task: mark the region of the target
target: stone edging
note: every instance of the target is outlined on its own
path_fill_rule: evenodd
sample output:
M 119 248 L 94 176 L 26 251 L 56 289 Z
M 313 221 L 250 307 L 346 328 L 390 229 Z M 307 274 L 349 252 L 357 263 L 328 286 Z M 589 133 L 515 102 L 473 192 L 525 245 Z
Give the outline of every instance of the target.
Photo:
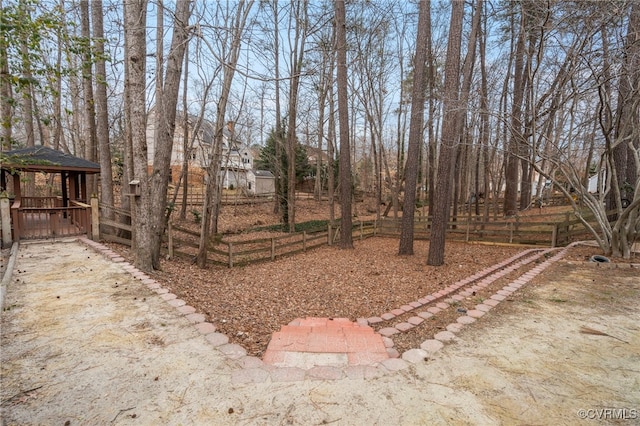
M 376 365 L 367 366 L 359 365 L 342 367 L 318 366 L 306 370 L 295 367 L 278 367 L 266 364 L 258 357 L 248 356 L 245 349 L 240 345 L 229 343 L 229 337 L 216 331 L 215 325 L 205 321 L 205 316 L 163 287 L 156 281 L 129 263 L 121 256 L 104 245 L 81 236 L 79 241 L 99 252 L 112 261 L 123 265 L 123 269 L 139 280 L 163 299 L 191 322 L 199 333 L 224 356 L 238 367 L 232 374 L 232 383 L 237 384 L 261 383 L 269 380 L 273 382 L 287 382 L 309 380 L 364 379 L 379 377 L 392 372 L 405 369 L 414 364 L 420 363 L 443 348 L 445 344 L 457 340 L 456 335 L 467 325 L 473 323 L 502 301 L 510 294 L 522 287 L 552 264 L 562 258 L 568 249 L 579 243 L 573 243 L 562 249 L 555 255 L 547 259 L 504 287 L 464 315 L 459 317 L 456 322 L 448 325 L 447 330 L 436 334 L 433 339 L 425 340 L 419 348 L 409 350 L 399 356 L 385 360 Z M 363 323 L 369 319 L 358 319 Z M 442 293 L 442 297 L 449 293 Z

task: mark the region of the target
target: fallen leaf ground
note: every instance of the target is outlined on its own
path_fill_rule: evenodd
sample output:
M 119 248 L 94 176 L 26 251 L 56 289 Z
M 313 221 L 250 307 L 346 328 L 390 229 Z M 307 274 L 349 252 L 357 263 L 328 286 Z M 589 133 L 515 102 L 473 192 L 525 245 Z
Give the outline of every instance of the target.
M 347 250 L 326 246 L 305 253 L 268 262 L 230 269 L 214 267 L 200 269 L 189 259 L 162 260 L 161 270 L 151 274 L 168 289 L 200 312 L 233 342 L 242 345 L 250 355 L 262 356 L 273 333 L 296 318 L 311 317 L 345 317 L 353 320 L 377 316 L 435 292 L 488 266 L 493 265 L 525 249 L 521 247 L 450 242 L 446 245 L 445 264 L 438 267 L 426 266 L 429 245 L 428 241 L 414 241 L 414 256 L 398 256 L 398 239 L 376 237 L 361 241 L 354 241 L 355 249 Z M 271 211 L 271 205 L 224 207 L 220 221 L 221 229 L 230 232 L 237 232 L 251 226 L 274 223 L 278 221 Z M 416 347 L 455 320 L 457 310 L 449 310 L 445 315 L 438 315 L 410 332 L 394 337 L 395 347 L 400 352 Z M 297 217 L 301 221 L 326 217 L 326 206 L 307 202 L 298 207 Z M 597 253 L 597 249 L 577 250 L 575 257 L 580 258 Z M 115 248 L 129 258 L 127 250 L 120 246 Z M 478 295 L 478 301 L 470 300 L 469 304 L 480 303 L 482 295 Z M 462 303 L 460 308 L 472 308 Z

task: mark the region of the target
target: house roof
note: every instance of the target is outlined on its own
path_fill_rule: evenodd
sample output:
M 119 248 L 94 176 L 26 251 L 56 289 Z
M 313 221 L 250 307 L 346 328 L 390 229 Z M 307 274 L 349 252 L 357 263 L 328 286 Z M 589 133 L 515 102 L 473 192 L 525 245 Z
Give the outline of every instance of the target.
M 6 159 L 2 165 L 2 169 L 11 169 L 23 171 L 46 172 L 75 171 L 79 171 L 91 174 L 100 173 L 100 168 L 99 164 L 44 146 L 37 146 L 2 152 Z
M 254 175 L 257 177 L 266 177 L 270 178 L 275 176 L 270 171 L 266 170 L 265 170 L 253 170 Z

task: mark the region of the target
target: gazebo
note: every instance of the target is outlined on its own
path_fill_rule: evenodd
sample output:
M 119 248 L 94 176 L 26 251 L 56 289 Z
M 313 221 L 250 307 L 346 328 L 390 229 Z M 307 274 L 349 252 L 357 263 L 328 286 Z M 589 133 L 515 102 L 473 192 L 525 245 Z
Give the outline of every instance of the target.
M 7 234 L 6 212 L 2 210 L 2 227 L 3 245 L 7 245 L 7 235 L 14 241 L 30 238 L 46 238 L 71 235 L 91 234 L 91 215 L 90 194 L 87 194 L 87 175 L 100 173 L 100 166 L 93 162 L 42 146 L 0 152 L 2 161 L 0 169 L 0 193 L 13 193 L 12 203 L 7 200 L 4 204 L 11 204 L 10 213 L 12 234 Z M 21 176 L 28 172 L 39 172 L 51 174 L 59 174 L 59 195 L 51 196 L 34 196 L 30 194 L 24 197 L 21 185 Z M 3 201 L 8 198 L 5 194 Z M 8 186 L 11 181 L 12 187 Z

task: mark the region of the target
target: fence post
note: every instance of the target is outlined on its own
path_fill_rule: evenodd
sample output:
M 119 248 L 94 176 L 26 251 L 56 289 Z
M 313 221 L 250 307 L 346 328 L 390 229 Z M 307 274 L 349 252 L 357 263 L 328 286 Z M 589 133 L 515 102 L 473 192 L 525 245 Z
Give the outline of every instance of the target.
M 228 245 L 228 262 L 229 268 L 233 268 L 233 243 L 229 242 Z
M 173 258 L 174 253 L 173 240 L 173 227 L 172 222 L 170 219 L 168 222 L 167 234 L 168 232 L 168 253 L 169 259 Z
M 275 238 L 272 237 L 271 240 L 271 260 L 274 260 L 275 258 L 275 249 L 276 245 L 275 242 Z
M 332 227 L 330 223 L 328 225 L 328 245 L 331 246 L 332 244 L 332 239 L 333 241 L 332 234 Z
M 10 203 L 9 198 L 7 194 L 3 192 L 0 196 L 0 227 L 2 231 L 2 247 L 6 248 L 12 245 L 11 222 L 11 214 Z
M 466 242 L 469 242 L 470 224 L 471 220 L 469 219 L 467 220 L 466 233 Z
M 360 221 L 360 240 L 363 240 L 364 236 L 363 231 L 363 223 L 364 222 Z
M 510 236 L 509 242 L 510 244 L 513 243 L 513 222 L 509 222 L 509 226 Z
M 94 194 L 91 198 L 90 205 L 91 203 L 91 237 L 93 241 L 99 241 L 99 216 L 100 218 L 98 197 Z
M 303 231 L 303 252 L 306 251 L 306 242 L 307 236 L 306 231 Z
M 558 225 L 556 224 L 553 225 L 551 240 L 551 247 L 554 248 L 557 246 L 558 230 Z

